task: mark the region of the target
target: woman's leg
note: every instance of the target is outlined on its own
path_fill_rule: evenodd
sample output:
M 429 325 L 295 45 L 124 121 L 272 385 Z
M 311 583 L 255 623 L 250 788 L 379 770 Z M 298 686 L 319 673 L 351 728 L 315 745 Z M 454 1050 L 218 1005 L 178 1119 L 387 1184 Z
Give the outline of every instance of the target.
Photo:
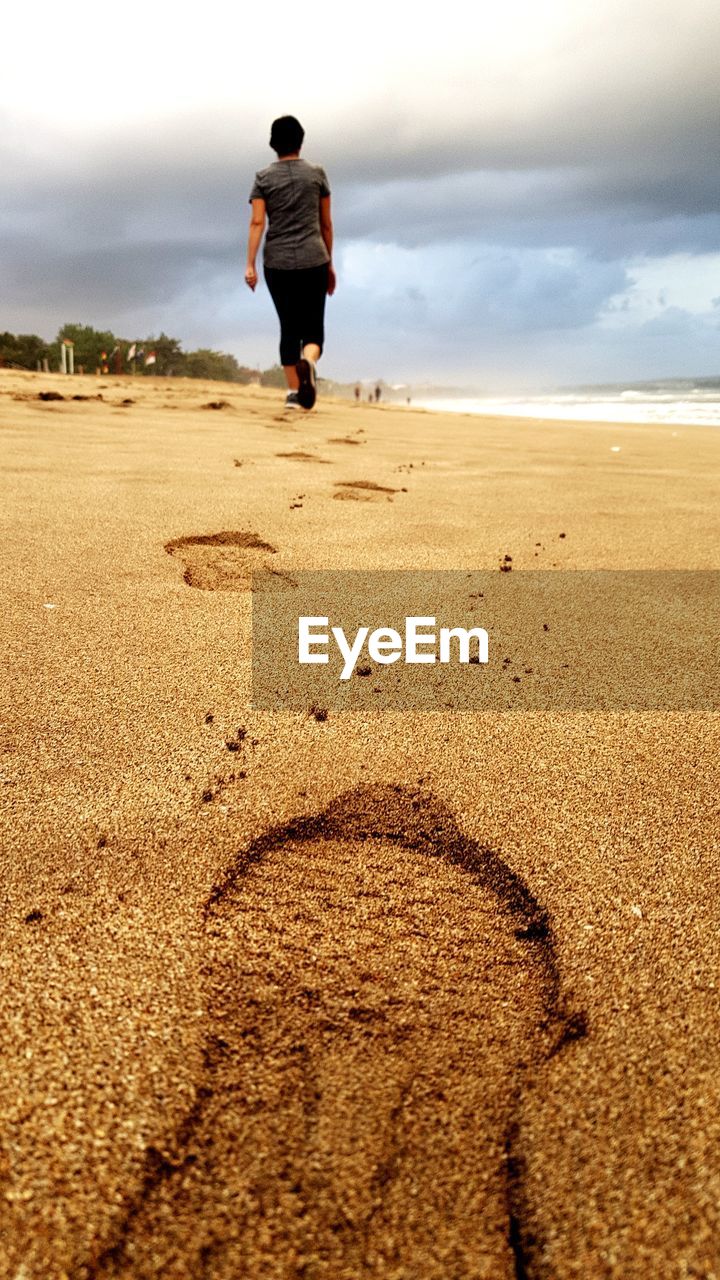
M 302 348 L 302 355 L 296 367 L 299 378 L 297 393 L 301 408 L 313 408 L 316 396 L 315 365 L 322 355 L 325 336 L 325 298 L 328 292 L 328 270 L 326 265 L 311 268 L 302 272 L 301 318 Z
M 280 358 L 289 390 L 297 390 L 299 382 L 296 366 L 301 354 L 301 332 L 296 283 L 297 272 L 265 268 L 265 279 L 280 321 Z
M 303 342 L 302 357 L 315 363 L 320 359 L 324 345 L 324 316 L 328 282 L 328 272 L 327 263 L 318 267 L 309 269 L 302 273 L 304 278 L 302 284 L 303 293 L 301 305 L 300 323 Z
M 298 391 L 298 399 L 301 407 L 307 410 L 314 406 L 316 398 L 316 385 L 315 366 L 322 353 L 324 341 L 324 312 L 328 281 L 328 271 L 326 265 L 302 271 L 301 330 L 303 341 L 302 355 L 296 367 L 299 380 Z

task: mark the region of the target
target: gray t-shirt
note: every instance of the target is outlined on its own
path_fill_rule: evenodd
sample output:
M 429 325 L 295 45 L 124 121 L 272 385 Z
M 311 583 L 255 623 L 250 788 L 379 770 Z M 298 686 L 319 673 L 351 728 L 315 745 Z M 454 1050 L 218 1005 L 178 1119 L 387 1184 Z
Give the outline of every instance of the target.
M 324 168 L 299 159 L 278 160 L 256 174 L 255 181 L 249 200 L 262 198 L 265 202 L 269 223 L 264 246 L 264 263 L 267 268 L 288 269 L 301 269 L 315 267 L 329 261 L 330 257 L 320 230 L 320 198 L 331 194 Z

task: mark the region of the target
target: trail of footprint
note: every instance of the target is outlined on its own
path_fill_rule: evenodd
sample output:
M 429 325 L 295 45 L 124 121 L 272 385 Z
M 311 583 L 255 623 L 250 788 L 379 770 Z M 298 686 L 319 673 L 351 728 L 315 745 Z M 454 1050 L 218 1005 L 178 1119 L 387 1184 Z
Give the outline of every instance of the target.
M 361 788 L 341 798 L 323 814 L 268 833 L 240 857 L 206 903 L 206 1068 L 192 1113 L 164 1149 L 149 1151 L 146 1181 L 111 1245 L 85 1273 L 86 1280 L 196 1279 L 331 1280 L 477 1280 L 527 1276 L 528 1241 L 523 1241 L 520 1165 L 507 1145 L 525 1070 L 559 1040 L 558 983 L 547 915 L 498 855 L 465 839 L 444 807 L 406 788 Z
M 277 549 L 254 533 L 246 531 L 223 531 L 215 534 L 186 536 L 174 539 L 165 544 L 167 554 L 179 557 L 184 565 L 183 580 L 190 586 L 208 590 L 247 591 L 251 588 L 253 575 L 277 573 L 267 557 L 277 554 Z

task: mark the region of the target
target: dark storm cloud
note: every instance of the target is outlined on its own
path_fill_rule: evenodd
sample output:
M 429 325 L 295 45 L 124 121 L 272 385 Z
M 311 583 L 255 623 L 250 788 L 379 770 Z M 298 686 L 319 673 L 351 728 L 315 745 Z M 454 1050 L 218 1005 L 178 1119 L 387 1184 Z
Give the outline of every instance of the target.
M 504 229 L 513 239 L 549 241 L 549 235 L 603 240 L 602 220 L 619 216 L 643 229 L 655 223 L 673 223 L 679 241 L 689 242 L 681 224 L 688 219 L 702 249 L 718 232 L 712 221 L 720 212 L 720 170 L 716 124 L 706 128 L 705 115 L 689 106 L 686 119 L 658 120 L 652 133 L 627 121 L 613 148 L 568 122 L 559 144 L 556 125 L 548 126 L 548 137 L 532 125 L 520 145 L 509 127 L 504 138 L 471 137 L 461 150 L 453 134 L 426 140 L 423 150 L 405 151 L 392 134 L 379 145 L 370 120 L 367 133 L 350 142 L 330 136 L 307 148 L 308 157 L 321 159 L 330 173 L 346 235 L 427 243 L 436 236 L 498 236 Z M 201 234 L 209 239 L 244 234 L 248 192 L 255 169 L 270 161 L 272 154 L 208 120 L 176 127 L 143 142 L 142 150 L 125 139 L 109 138 L 102 147 L 80 147 L 60 164 L 52 158 L 31 172 L 11 154 L 2 156 L 5 218 L 11 224 L 51 229 L 59 240 L 135 238 L 143 231 L 163 235 Z M 623 233 L 633 242 L 632 225 Z
M 157 302 L 170 302 L 179 290 L 233 263 L 238 255 L 232 246 L 215 245 L 210 248 L 197 240 L 182 242 L 152 242 L 84 247 L 79 243 L 60 251 L 53 243 L 40 238 L 0 235 L 0 257 L 8 262 L 3 291 L 5 302 L 26 301 L 32 292 L 40 289 L 43 302 L 50 308 L 71 303 L 80 313 L 84 308 L 93 313 L 111 303 L 118 312 L 136 306 L 148 297 Z
M 695 184 L 704 197 L 702 211 L 696 212 L 700 200 L 682 200 L 680 190 L 629 189 L 614 175 L 605 182 L 596 174 L 573 169 L 500 173 L 484 171 L 364 187 L 355 183 L 345 189 L 339 215 L 342 232 L 350 238 L 370 238 L 417 246 L 443 238 L 490 241 L 527 247 L 574 245 L 603 257 L 713 251 L 720 246 L 720 199 L 702 178 Z
M 48 172 L 12 190 L 0 233 L 0 253 L 5 264 L 5 301 L 42 286 L 44 297 L 72 297 L 76 305 L 136 307 L 181 293 L 208 266 L 241 264 L 248 216 L 247 194 L 258 158 L 205 160 L 194 166 L 191 156 L 175 157 L 172 148 L 158 140 L 152 162 L 121 153 L 69 174 Z M 338 241 L 365 240 L 415 247 L 460 242 L 506 247 L 547 248 L 570 245 L 595 258 L 616 261 L 631 255 L 706 252 L 720 248 L 720 207 L 705 169 L 683 185 L 674 180 L 672 193 L 662 182 L 644 187 L 621 170 L 604 176 L 584 169 L 468 172 L 376 183 L 345 182 L 333 172 L 332 157 L 326 162 L 333 184 Z

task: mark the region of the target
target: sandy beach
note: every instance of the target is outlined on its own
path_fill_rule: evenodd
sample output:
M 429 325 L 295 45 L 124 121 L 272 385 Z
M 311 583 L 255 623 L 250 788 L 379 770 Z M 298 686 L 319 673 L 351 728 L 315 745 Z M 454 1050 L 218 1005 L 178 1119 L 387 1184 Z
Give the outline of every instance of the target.
M 0 1276 L 15 1280 L 238 1280 L 499 1280 L 720 1279 L 719 718 L 716 713 L 266 713 L 250 708 L 251 574 L 309 569 L 495 569 L 509 555 L 514 569 L 720 569 L 720 431 L 712 427 L 532 422 L 321 400 L 312 414 L 285 412 L 279 391 L 178 379 L 62 377 L 0 370 L 4 670 L 0 778 L 3 915 L 0 1000 Z

